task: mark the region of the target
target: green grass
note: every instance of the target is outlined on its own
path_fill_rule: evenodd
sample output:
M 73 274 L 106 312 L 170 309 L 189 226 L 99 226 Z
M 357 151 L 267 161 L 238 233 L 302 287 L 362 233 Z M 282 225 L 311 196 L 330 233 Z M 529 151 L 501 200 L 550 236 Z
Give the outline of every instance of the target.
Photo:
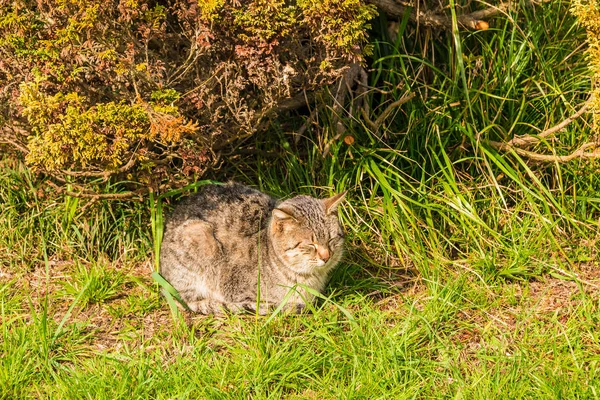
M 78 264 L 76 268 L 70 271 L 70 276 L 68 281 L 63 281 L 64 290 L 65 294 L 72 296 L 74 298 L 78 297 L 82 306 L 95 303 L 104 303 L 118 296 L 122 291 L 122 287 L 125 282 L 125 276 L 118 270 L 111 270 L 102 264 L 89 266 Z
M 385 40 L 383 29 L 375 28 L 374 55 L 369 61 L 369 90 L 362 98 L 369 105 L 368 120 L 375 121 L 389 104 L 411 91 L 418 96 L 390 114 L 376 132 L 358 110 L 361 98 L 355 98 L 341 118 L 355 144 L 349 145 L 336 136 L 331 110 L 324 101 L 318 120 L 298 141 L 288 133 L 297 129 L 305 115 L 275 124 L 267 134 L 248 139 L 244 144 L 256 150 L 256 156 L 225 154 L 222 168 L 210 179 L 243 181 L 280 197 L 301 193 L 324 196 L 338 190 L 350 190 L 340 214 L 348 234 L 348 255 L 336 271 L 323 299 L 309 315 L 203 317 L 187 314 L 173 315 L 150 275 L 157 268 L 153 255 L 159 247 L 163 212 L 168 212 L 179 192 L 143 203 L 106 203 L 54 197 L 51 188 L 19 163 L 4 158 L 0 170 L 0 398 L 109 398 L 286 398 L 295 399 L 510 398 L 599 398 L 600 394 L 600 164 L 593 160 L 542 164 L 494 150 L 486 140 L 507 141 L 515 135 L 534 134 L 567 118 L 586 98 L 590 88 L 589 74 L 580 46 L 586 35 L 573 25 L 568 3 L 552 2 L 495 20 L 488 32 L 461 32 L 458 49 L 449 34 L 440 33 L 433 41 L 426 31 L 404 28 L 395 44 Z M 565 155 L 592 136 L 584 118 L 571 124 L 554 142 L 541 142 L 531 150 Z

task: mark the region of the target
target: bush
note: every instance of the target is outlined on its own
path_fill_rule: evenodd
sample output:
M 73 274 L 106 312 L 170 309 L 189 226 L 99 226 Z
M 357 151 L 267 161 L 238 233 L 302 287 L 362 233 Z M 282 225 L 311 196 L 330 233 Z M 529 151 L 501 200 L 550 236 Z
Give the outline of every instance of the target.
M 596 134 L 600 134 L 600 2 L 597 0 L 575 0 L 572 7 L 572 11 L 577 18 L 579 23 L 586 28 L 587 34 L 588 47 L 586 50 L 590 67 L 593 73 L 593 82 L 591 108 L 594 113 L 594 130 Z
M 369 20 L 375 15 L 375 9 L 359 0 L 261 0 L 155 1 L 143 0 L 99 1 L 68 0 L 0 1 L 0 141 L 26 154 L 26 162 L 37 171 L 54 176 L 56 182 L 82 188 L 90 183 L 112 179 L 127 180 L 133 185 L 131 194 L 182 186 L 197 178 L 217 161 L 219 150 L 261 130 L 270 118 L 305 91 L 313 91 L 339 78 L 350 64 L 361 62 Z

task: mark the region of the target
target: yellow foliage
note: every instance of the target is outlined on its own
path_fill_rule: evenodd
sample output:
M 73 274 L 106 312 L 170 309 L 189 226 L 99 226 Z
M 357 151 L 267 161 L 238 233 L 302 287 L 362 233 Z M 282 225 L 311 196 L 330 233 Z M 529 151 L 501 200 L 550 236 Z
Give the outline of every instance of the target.
M 89 169 L 98 171 L 116 169 L 127 163 L 139 148 L 150 142 L 155 142 L 167 146 L 178 144 L 185 136 L 194 134 L 197 128 L 195 124 L 186 121 L 174 106 L 165 106 L 140 102 L 128 105 L 125 101 L 100 103 L 90 107 L 85 98 L 76 93 L 49 95 L 43 94 L 35 83 L 22 84 L 20 102 L 23 107 L 23 112 L 36 133 L 29 138 L 29 152 L 26 159 L 30 165 L 50 171 L 68 169 Z
M 573 0 L 572 11 L 577 18 L 579 23 L 586 28 L 588 47 L 586 51 L 588 55 L 589 65 L 594 74 L 593 77 L 593 93 L 594 98 L 590 107 L 594 113 L 594 130 L 600 134 L 600 1 L 596 0 Z
M 215 12 L 224 5 L 224 0 L 205 0 L 199 2 L 200 12 L 200 16 L 204 19 L 210 21 L 214 20 L 216 16 Z

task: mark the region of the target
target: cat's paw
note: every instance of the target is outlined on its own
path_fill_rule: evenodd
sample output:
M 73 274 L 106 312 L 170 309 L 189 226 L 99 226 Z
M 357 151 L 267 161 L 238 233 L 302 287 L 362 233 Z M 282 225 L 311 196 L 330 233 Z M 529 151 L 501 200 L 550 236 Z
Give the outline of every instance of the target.
M 190 310 L 196 313 L 207 315 L 213 314 L 214 315 L 223 315 L 228 310 L 224 303 L 216 301 L 209 299 L 203 299 L 198 301 L 188 302 L 187 304 Z

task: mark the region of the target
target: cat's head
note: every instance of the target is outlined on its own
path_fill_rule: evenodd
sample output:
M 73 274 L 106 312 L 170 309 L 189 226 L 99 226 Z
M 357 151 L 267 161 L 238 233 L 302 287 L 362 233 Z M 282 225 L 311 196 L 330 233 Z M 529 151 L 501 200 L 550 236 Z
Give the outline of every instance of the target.
M 340 261 L 343 251 L 343 244 L 344 234 L 337 216 L 337 207 L 344 198 L 345 192 L 326 199 L 318 199 L 307 196 L 298 196 L 280 203 L 273 211 L 270 226 L 270 239 L 274 250 L 277 256 L 285 265 L 296 273 L 305 274 L 310 274 L 320 270 L 328 270 Z

